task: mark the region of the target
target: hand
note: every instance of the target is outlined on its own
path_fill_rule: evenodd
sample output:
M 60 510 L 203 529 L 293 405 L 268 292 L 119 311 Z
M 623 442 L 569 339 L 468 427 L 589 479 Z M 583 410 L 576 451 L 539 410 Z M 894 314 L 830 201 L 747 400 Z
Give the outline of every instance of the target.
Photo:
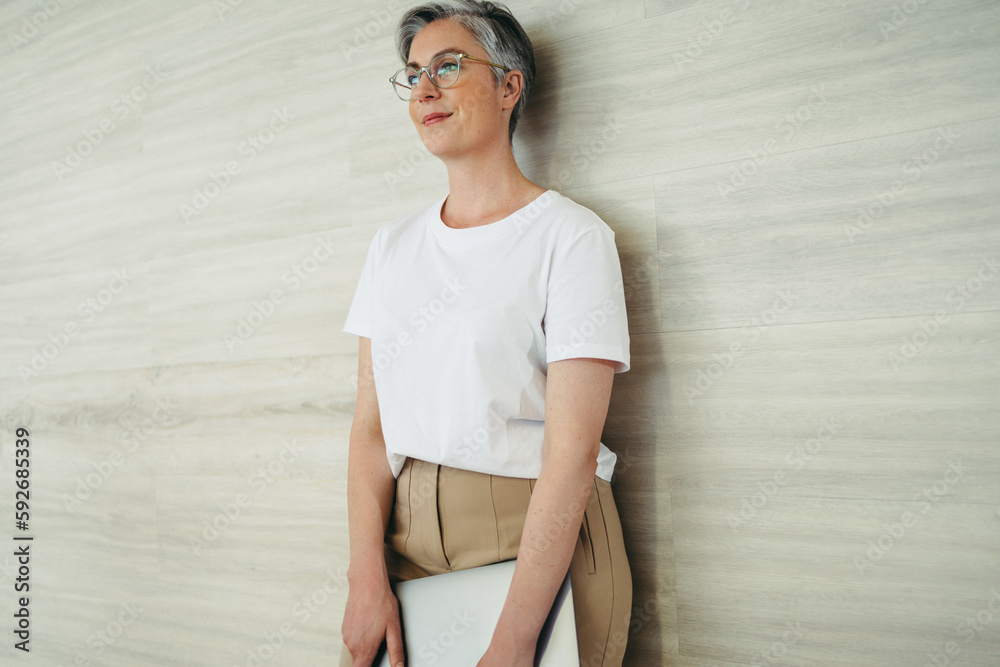
M 342 629 L 343 639 L 353 658 L 353 667 L 370 667 L 384 638 L 392 667 L 404 667 L 404 655 L 398 602 L 385 578 L 369 577 L 360 581 L 351 581 Z

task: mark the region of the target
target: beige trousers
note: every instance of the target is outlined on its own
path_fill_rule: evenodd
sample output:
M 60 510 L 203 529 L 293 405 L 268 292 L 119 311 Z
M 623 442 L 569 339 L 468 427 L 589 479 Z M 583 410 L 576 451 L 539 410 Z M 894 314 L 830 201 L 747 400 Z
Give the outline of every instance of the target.
M 489 475 L 408 459 L 398 478 L 395 502 L 386 537 L 386 561 L 391 583 L 470 568 L 516 558 L 528 505 L 535 480 Z M 570 566 L 581 666 L 586 667 L 621 667 L 628 632 L 632 597 L 632 579 L 625 551 L 620 520 L 608 481 L 595 477 Z M 346 647 L 342 647 L 340 667 L 352 667 L 351 657 Z

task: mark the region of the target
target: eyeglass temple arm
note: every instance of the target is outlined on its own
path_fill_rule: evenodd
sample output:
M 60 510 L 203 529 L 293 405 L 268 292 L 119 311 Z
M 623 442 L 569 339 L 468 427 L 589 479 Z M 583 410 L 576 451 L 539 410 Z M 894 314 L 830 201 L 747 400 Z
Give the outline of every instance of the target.
M 461 54 L 463 58 L 467 58 L 467 59 L 497 67 L 506 71 L 511 71 L 510 68 L 485 60 L 470 56 L 466 54 Z

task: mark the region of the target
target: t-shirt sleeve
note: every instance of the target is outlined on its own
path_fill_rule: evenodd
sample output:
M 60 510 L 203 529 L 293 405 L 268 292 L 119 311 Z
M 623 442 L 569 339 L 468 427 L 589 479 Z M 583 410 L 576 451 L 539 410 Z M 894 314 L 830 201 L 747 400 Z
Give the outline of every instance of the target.
M 630 362 L 629 339 L 622 274 L 613 231 L 605 225 L 584 232 L 554 257 L 549 279 L 544 323 L 547 363 L 574 358 L 598 358 L 616 362 L 616 373 L 628 371 Z
M 367 338 L 372 338 L 374 331 L 374 315 L 375 281 L 377 258 L 381 229 L 371 241 L 364 266 L 343 328 L 344 332 Z

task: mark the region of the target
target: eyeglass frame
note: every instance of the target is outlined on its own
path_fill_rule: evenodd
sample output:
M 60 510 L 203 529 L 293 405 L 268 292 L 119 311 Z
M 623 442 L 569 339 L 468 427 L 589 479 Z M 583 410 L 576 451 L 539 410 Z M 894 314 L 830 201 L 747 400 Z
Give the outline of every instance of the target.
M 513 71 L 510 68 L 485 60 L 474 57 L 464 53 L 454 53 L 446 52 L 438 54 L 432 58 L 431 62 L 442 56 L 450 55 L 456 58 L 458 62 L 458 74 L 456 75 L 455 82 L 448 86 L 440 86 L 435 80 L 430 71 L 431 63 L 424 67 L 418 68 L 413 68 L 408 65 L 397 70 L 389 80 L 394 92 L 401 101 L 413 101 L 414 97 L 412 92 L 419 83 L 421 76 L 426 72 L 429 80 L 437 89 L 447 89 L 452 87 L 457 83 L 461 73 L 461 67 L 463 59 L 466 59 L 499 68 L 507 72 Z M 400 73 L 408 69 L 416 69 L 416 75 L 417 81 L 414 86 L 408 87 L 397 83 L 396 80 Z M 410 99 L 404 99 L 400 97 L 397 88 L 405 88 L 411 91 Z

